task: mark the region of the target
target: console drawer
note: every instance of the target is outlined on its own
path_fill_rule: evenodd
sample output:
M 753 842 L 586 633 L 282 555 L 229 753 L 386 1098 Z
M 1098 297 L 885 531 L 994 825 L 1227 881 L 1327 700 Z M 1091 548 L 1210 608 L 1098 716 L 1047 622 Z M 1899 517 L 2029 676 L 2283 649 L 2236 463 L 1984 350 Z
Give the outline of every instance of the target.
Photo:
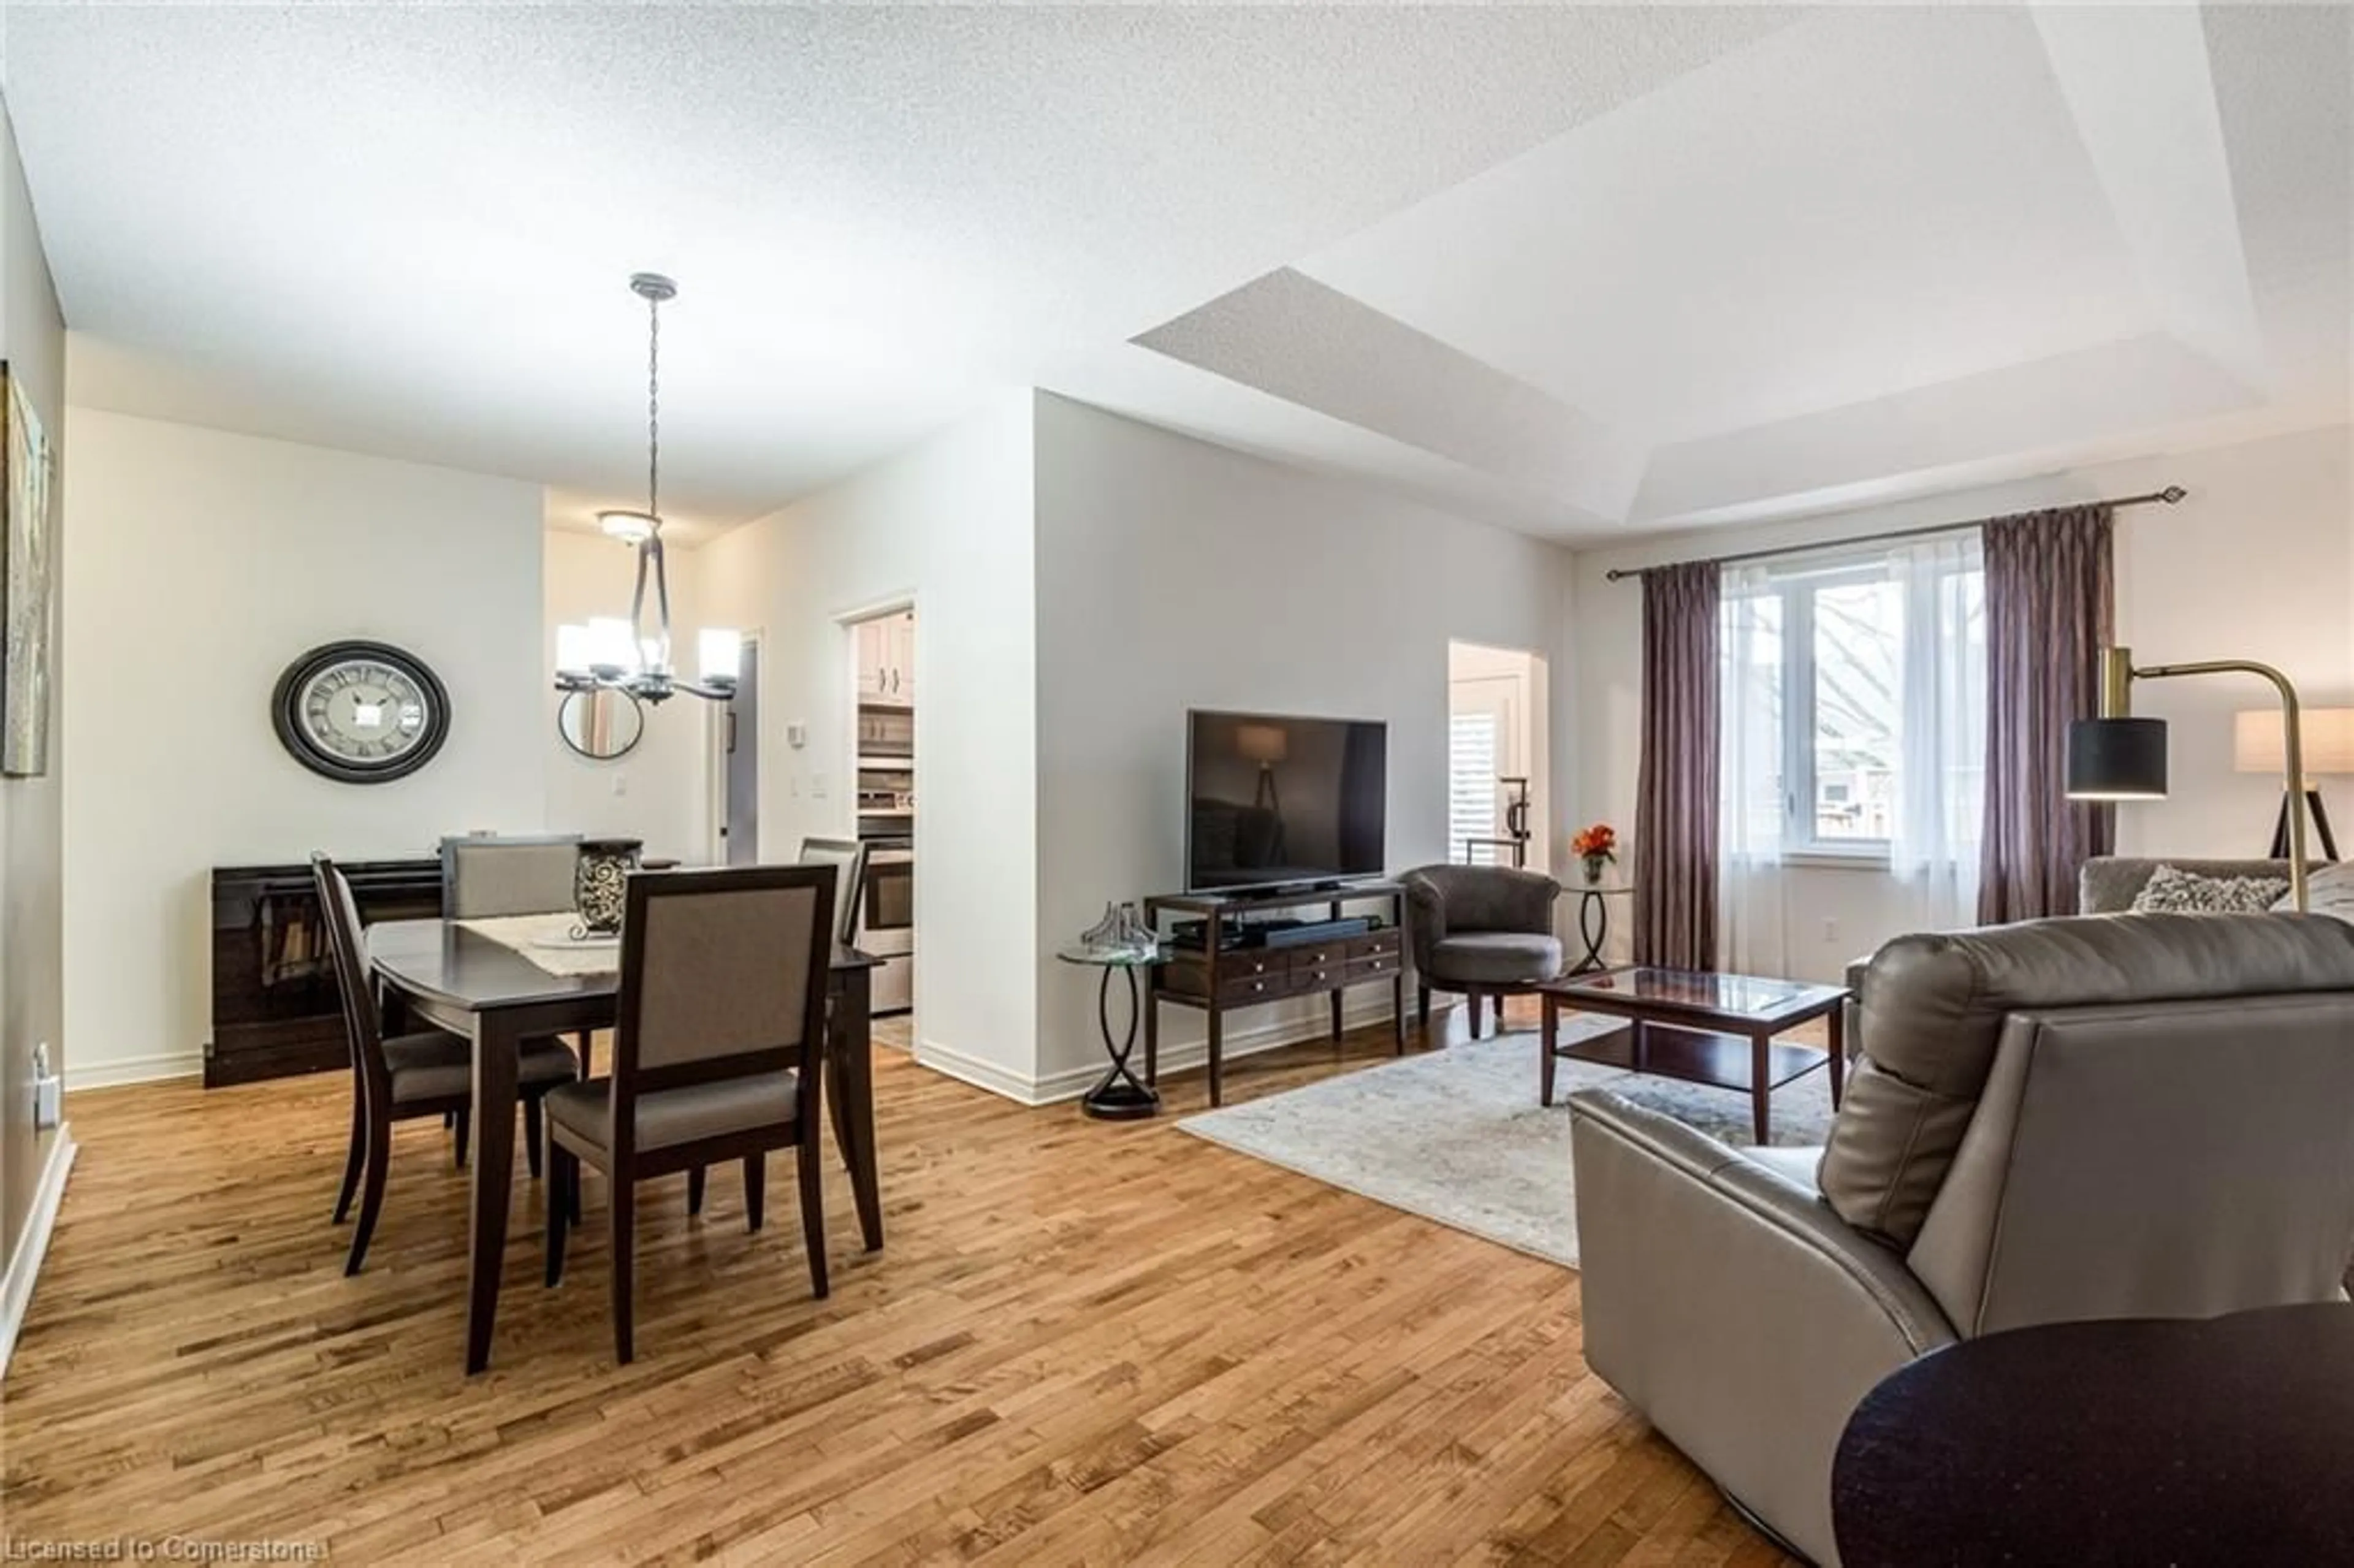
M 1353 939 L 1348 945 L 1349 957 L 1353 960 L 1378 956 L 1396 957 L 1402 953 L 1402 932 L 1395 927 L 1373 932 Z
M 1348 942 L 1342 939 L 1307 944 L 1285 950 L 1288 956 L 1290 969 L 1295 972 L 1326 969 L 1345 962 L 1348 957 Z
M 1291 967 L 1281 953 L 1261 948 L 1232 951 L 1220 955 L 1219 969 L 1223 991 L 1228 982 L 1242 978 L 1281 976 Z
M 1304 994 L 1330 991 L 1346 984 L 1347 964 L 1340 960 L 1319 967 L 1294 969 L 1291 977 L 1295 991 Z
M 1217 1001 L 1225 1006 L 1247 1005 L 1278 1000 L 1294 994 L 1299 989 L 1297 973 L 1288 970 L 1271 970 L 1260 973 L 1222 976 L 1218 989 Z
M 1347 983 L 1394 977 L 1402 971 L 1402 959 L 1395 951 L 1352 959 L 1346 966 Z

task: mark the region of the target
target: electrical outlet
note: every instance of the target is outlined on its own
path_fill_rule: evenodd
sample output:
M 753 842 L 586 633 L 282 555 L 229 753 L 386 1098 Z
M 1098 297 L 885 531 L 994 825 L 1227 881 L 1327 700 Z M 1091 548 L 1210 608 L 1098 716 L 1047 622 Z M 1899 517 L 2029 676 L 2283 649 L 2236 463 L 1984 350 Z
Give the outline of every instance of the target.
M 791 798 L 799 799 L 801 794 L 801 783 L 800 775 L 796 773 L 788 776 L 789 794 Z
M 811 775 L 811 793 L 813 798 L 821 800 L 826 799 L 828 794 L 828 775 L 822 771 Z
M 613 774 L 611 783 L 611 791 L 614 797 L 623 797 L 627 795 L 627 773 L 618 771 Z
M 1823 928 L 1823 939 L 1826 944 L 1836 944 L 1840 938 L 1840 924 L 1835 918 L 1825 918 L 1822 923 Z
M 785 732 L 787 742 L 790 747 L 798 749 L 804 747 L 807 740 L 807 726 L 798 721 L 787 725 Z

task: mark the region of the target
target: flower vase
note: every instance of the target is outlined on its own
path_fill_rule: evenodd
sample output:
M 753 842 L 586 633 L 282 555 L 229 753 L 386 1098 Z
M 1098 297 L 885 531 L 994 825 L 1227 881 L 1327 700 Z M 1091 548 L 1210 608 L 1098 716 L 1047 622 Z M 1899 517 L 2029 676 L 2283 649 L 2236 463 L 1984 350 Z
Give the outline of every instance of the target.
M 1583 856 L 1583 870 L 1585 882 L 1589 886 L 1599 886 L 1603 882 L 1608 863 L 1608 857 L 1597 854 Z

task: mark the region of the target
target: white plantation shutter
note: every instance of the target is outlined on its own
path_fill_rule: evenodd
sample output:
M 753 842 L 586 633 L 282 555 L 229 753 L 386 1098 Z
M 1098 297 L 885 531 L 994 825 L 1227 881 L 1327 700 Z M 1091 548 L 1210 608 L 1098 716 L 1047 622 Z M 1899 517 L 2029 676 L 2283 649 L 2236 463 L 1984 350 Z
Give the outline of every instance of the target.
M 1496 715 L 1485 711 L 1453 714 L 1450 720 L 1448 779 L 1449 821 L 1447 858 L 1451 861 L 1462 854 L 1465 839 L 1500 836 L 1497 809 L 1498 777 L 1497 758 L 1499 739 Z M 1479 846 L 1474 853 L 1483 863 L 1493 860 L 1493 846 Z

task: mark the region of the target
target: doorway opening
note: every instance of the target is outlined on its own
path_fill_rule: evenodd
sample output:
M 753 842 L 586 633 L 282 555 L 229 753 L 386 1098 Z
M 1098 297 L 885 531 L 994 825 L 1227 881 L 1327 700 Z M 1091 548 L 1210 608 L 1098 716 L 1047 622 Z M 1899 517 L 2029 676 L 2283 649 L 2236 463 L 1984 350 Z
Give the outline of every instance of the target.
M 913 1038 L 911 1017 L 916 991 L 917 707 L 917 617 L 914 606 L 905 602 L 848 619 L 855 730 L 854 735 L 855 835 L 866 851 L 864 879 L 859 900 L 854 945 L 884 960 L 871 979 L 876 1042 L 911 1049 Z
M 1550 864 L 1547 699 L 1545 662 L 1532 652 L 1451 641 L 1448 646 L 1449 700 L 1447 859 L 1457 863 L 1500 864 L 1546 872 Z
M 748 633 L 742 638 L 737 687 L 720 714 L 724 779 L 720 834 L 723 863 L 732 866 L 754 865 L 759 863 L 758 800 L 758 768 L 760 643 L 758 637 Z

